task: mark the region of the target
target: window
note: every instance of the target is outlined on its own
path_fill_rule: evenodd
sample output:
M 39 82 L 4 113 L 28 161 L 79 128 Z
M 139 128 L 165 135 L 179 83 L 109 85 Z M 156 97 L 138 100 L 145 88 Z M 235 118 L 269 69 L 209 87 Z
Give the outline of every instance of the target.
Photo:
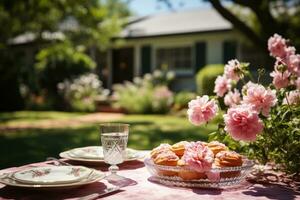
M 156 66 L 161 69 L 167 69 L 172 70 L 176 72 L 191 72 L 192 70 L 192 48 L 190 47 L 177 47 L 173 48 L 158 48 L 156 51 Z

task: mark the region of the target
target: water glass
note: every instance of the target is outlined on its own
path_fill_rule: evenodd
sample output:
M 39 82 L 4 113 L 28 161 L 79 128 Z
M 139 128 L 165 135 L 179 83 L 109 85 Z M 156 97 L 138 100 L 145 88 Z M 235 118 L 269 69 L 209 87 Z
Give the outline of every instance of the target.
M 100 128 L 101 140 L 103 150 L 104 160 L 106 163 L 110 164 L 109 171 L 110 171 L 112 175 L 116 175 L 117 171 L 118 171 L 119 167 L 116 165 L 122 163 L 126 158 L 126 152 L 128 139 L 129 129 L 129 125 L 127 124 L 115 123 L 107 123 L 105 124 L 100 124 Z

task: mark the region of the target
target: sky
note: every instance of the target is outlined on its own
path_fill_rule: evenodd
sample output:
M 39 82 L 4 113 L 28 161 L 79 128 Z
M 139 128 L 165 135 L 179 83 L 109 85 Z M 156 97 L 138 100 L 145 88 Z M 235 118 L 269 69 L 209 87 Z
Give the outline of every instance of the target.
M 131 0 L 129 4 L 129 6 L 134 15 L 141 16 L 150 15 L 170 11 L 170 9 L 165 3 L 161 2 L 158 0 Z M 184 10 L 198 8 L 209 8 L 210 4 L 206 2 L 206 3 L 200 0 L 170 0 L 174 9 L 177 10 Z

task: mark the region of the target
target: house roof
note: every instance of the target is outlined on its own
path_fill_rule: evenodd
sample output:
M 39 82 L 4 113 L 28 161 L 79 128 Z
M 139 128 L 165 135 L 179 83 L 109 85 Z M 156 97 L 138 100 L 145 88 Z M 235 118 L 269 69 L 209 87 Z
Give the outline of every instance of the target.
M 215 31 L 232 30 L 232 24 L 228 21 L 223 18 L 216 10 L 212 9 L 193 9 L 195 10 L 190 10 L 174 12 L 167 13 L 144 17 L 136 20 L 129 23 L 121 33 L 121 37 L 128 38 L 132 38 L 147 37 L 167 35 L 180 34 Z

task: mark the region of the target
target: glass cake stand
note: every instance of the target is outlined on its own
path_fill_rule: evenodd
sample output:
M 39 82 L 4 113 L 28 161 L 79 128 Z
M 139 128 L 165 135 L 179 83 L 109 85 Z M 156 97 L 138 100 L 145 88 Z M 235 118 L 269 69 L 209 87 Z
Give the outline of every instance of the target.
M 221 168 L 213 167 L 210 172 L 220 173 L 220 180 L 216 181 L 212 181 L 206 178 L 200 179 L 185 180 L 178 176 L 178 174 L 181 170 L 188 171 L 194 171 L 188 167 L 172 166 L 155 165 L 151 158 L 145 158 L 144 162 L 148 170 L 152 176 L 152 180 L 153 180 L 162 184 L 171 186 L 188 187 L 214 188 L 220 188 L 237 185 L 244 181 L 246 177 L 251 171 L 254 164 L 253 160 L 243 159 L 243 165 L 236 167 L 223 167 Z M 163 175 L 168 174 L 170 175 Z

